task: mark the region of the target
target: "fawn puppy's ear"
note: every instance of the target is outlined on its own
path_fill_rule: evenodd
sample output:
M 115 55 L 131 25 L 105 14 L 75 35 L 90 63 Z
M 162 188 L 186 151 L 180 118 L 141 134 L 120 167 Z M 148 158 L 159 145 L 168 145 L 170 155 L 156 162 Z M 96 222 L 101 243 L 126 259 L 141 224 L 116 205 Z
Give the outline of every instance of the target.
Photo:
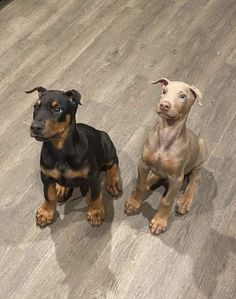
M 80 93 L 77 91 L 73 89 L 71 90 L 65 92 L 65 93 L 69 98 L 72 103 L 77 106 L 80 105 L 82 105 L 80 101 L 81 97 Z
M 163 88 L 163 87 L 168 85 L 170 81 L 169 80 L 165 78 L 162 78 L 156 81 L 152 81 L 152 84 L 155 84 L 160 83 L 161 84 L 161 88 Z
M 197 100 L 200 106 L 201 105 L 202 107 L 202 101 L 201 103 L 202 95 L 202 94 L 200 90 L 194 86 L 192 86 L 194 85 L 190 86 L 190 90 L 194 96 L 195 100 Z
M 48 90 L 43 87 L 39 86 L 37 87 L 36 87 L 29 91 L 26 91 L 24 92 L 28 94 L 33 92 L 35 91 L 38 91 L 38 94 L 40 98 L 44 92 Z

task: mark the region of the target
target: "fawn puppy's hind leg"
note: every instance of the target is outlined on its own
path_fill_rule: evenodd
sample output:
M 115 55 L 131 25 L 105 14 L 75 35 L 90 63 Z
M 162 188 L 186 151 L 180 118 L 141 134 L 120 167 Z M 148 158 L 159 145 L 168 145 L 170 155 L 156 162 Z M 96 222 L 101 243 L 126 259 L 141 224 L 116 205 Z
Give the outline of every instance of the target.
M 153 186 L 154 186 L 160 181 L 161 177 L 158 175 L 157 175 L 150 170 L 150 171 L 147 178 L 146 185 L 146 191 L 150 191 Z
M 176 210 L 177 214 L 182 215 L 186 214 L 189 210 L 191 206 L 194 196 L 198 188 L 200 182 L 201 176 L 201 169 L 199 168 L 192 170 L 192 171 L 190 175 L 190 179 L 185 191 L 181 196 L 177 203 L 176 208 Z
M 134 213 L 137 212 L 141 205 L 146 191 L 146 185 L 148 174 L 150 169 L 141 159 L 138 165 L 138 176 L 136 185 L 129 198 L 126 200 L 124 208 L 125 213 L 129 215 Z

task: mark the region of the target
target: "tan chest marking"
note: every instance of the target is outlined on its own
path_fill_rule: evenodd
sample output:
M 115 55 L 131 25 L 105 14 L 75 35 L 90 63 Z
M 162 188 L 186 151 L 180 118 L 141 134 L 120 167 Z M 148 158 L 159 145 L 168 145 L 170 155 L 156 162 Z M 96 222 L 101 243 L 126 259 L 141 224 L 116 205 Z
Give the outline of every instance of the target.
M 89 168 L 87 167 L 86 167 L 81 170 L 76 171 L 78 170 L 76 170 L 68 169 L 65 174 L 65 177 L 70 178 L 75 178 L 79 177 L 82 178 L 86 178 L 89 172 Z
M 80 170 L 75 170 L 69 169 L 64 173 L 60 172 L 57 168 L 53 169 L 47 169 L 41 168 L 42 171 L 46 176 L 51 177 L 55 179 L 59 179 L 62 176 L 69 179 L 80 178 L 86 178 L 89 172 L 89 168 L 87 167 L 84 168 Z
M 41 168 L 41 172 L 42 170 L 43 174 L 49 177 L 51 177 L 55 179 L 58 179 L 60 177 L 60 173 L 58 169 L 54 168 L 56 169 L 46 169 L 42 167 Z

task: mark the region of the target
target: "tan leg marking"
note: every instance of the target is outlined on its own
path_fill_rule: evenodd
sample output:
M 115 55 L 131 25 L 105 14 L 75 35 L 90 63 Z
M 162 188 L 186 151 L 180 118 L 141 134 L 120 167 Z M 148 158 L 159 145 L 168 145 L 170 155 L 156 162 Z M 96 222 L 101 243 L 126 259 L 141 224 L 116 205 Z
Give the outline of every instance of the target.
M 37 210 L 36 215 L 36 224 L 41 227 L 43 227 L 47 225 L 52 223 L 54 218 L 56 209 L 57 201 L 56 189 L 55 184 L 52 184 L 48 186 L 47 194 L 48 196 L 48 200 L 45 200 L 44 204 Z
M 107 192 L 111 194 L 113 196 L 118 196 L 122 190 L 122 186 L 121 179 L 119 172 L 119 168 L 117 164 L 115 164 L 111 166 L 113 167 L 107 169 L 106 172 L 106 181 L 105 179 L 106 188 Z
M 105 218 L 105 208 L 102 195 L 101 192 L 99 196 L 96 200 L 92 200 L 90 196 L 90 190 L 87 195 L 88 202 L 88 206 L 87 215 L 88 220 L 92 226 L 100 226 Z

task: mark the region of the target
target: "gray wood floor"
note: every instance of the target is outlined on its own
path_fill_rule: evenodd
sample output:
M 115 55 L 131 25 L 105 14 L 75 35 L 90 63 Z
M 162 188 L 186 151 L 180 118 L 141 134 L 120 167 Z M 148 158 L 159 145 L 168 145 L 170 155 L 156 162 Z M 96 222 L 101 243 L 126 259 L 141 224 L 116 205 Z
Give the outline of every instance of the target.
M 0 298 L 129 298 L 171 299 L 176 298 L 236 298 L 236 179 L 236 100 L 235 96 L 236 76 L 236 0 L 168 0 L 92 0 L 45 0 L 41 1 L 15 0 L 1 3 L 0 21 L 0 226 Z M 33 104 L 37 95 L 25 96 L 24 91 L 38 85 L 55 89 L 75 88 L 81 92 L 83 105 L 78 110 L 78 120 L 107 131 L 118 148 L 124 188 L 124 195 L 114 202 L 104 190 L 108 216 L 104 224 L 99 229 L 91 228 L 86 219 L 86 204 L 84 199 L 73 200 L 58 208 L 59 214 L 54 224 L 41 230 L 35 226 L 35 210 L 43 201 L 42 188 L 39 175 L 39 156 L 41 144 L 30 138 L 29 131 Z M 195 202 L 189 214 L 181 218 L 173 216 L 168 231 L 157 237 L 151 235 L 148 228 L 148 221 L 152 216 L 164 191 L 162 187 L 153 192 L 145 202 L 139 215 L 127 217 L 123 212 L 123 204 L 131 190 L 136 176 L 136 167 L 144 135 L 156 119 L 155 104 L 159 93 L 158 88 L 151 85 L 151 81 L 161 77 L 184 81 L 196 85 L 204 94 L 202 107 L 194 105 L 187 125 L 208 142 L 210 156 L 203 173 L 203 179 Z

